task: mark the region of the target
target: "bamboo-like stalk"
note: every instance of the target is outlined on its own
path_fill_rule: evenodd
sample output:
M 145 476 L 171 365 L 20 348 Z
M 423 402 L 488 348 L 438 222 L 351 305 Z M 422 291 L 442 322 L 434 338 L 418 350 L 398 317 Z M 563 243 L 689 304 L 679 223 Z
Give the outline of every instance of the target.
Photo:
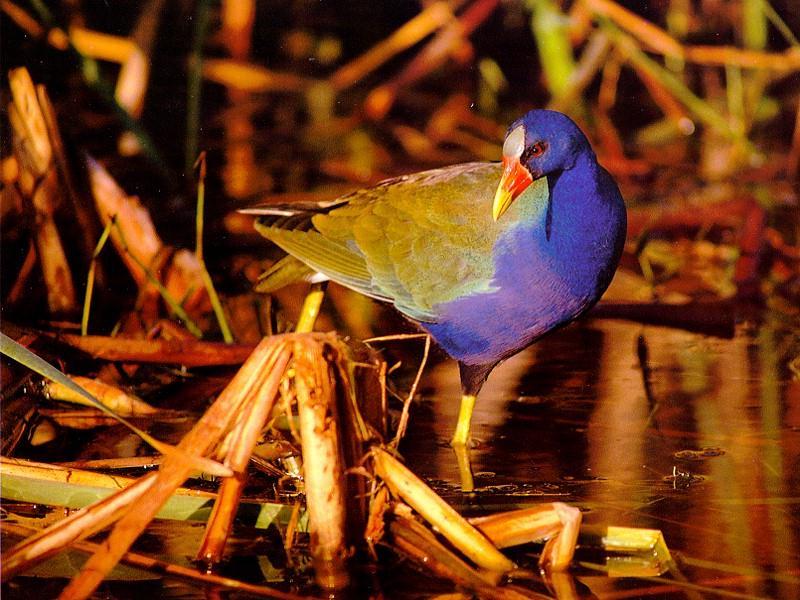
M 477 571 L 438 541 L 432 532 L 413 519 L 396 514 L 389 527 L 392 537 L 392 543 L 398 550 L 412 558 L 419 564 L 439 577 L 451 580 L 458 586 L 469 590 L 482 598 L 493 600 L 503 600 L 542 599 L 547 597 L 528 590 L 522 590 L 518 588 L 497 586 L 495 578 L 490 573 Z
M 248 463 L 266 421 L 273 409 L 277 394 L 253 395 L 250 400 L 250 405 L 245 408 L 246 416 L 237 423 L 237 427 L 231 434 L 233 441 L 224 462 L 233 470 L 233 477 L 227 478 L 221 484 L 216 501 L 197 555 L 199 559 L 211 564 L 221 562 L 225 544 L 230 533 L 244 486 L 246 482 L 246 471 Z M 283 374 L 289 361 L 289 354 L 281 354 L 275 363 L 265 367 L 276 373 Z
M 73 514 L 40 533 L 36 539 L 26 540 L 3 556 L 3 577 L 9 576 L 53 554 L 72 540 L 87 536 L 105 527 L 120 516 L 125 515 L 111 534 L 122 541 L 108 546 L 105 552 L 90 559 L 88 566 L 98 565 L 87 576 L 73 581 L 64 593 L 71 597 L 85 597 L 99 583 L 142 529 L 152 518 L 176 488 L 189 474 L 193 465 L 182 460 L 180 455 L 165 456 L 160 472 L 149 474 L 118 493 Z M 204 454 L 216 443 L 243 401 L 251 394 L 276 393 L 279 379 L 284 373 L 265 369 L 265 364 L 276 363 L 283 357 L 288 360 L 286 338 L 280 336 L 264 340 L 212 406 L 177 447 L 188 454 Z
M 671 58 L 683 58 L 684 50 L 682 44 L 664 30 L 611 0 L 582 0 L 595 14 L 608 18 L 627 32 L 633 35 L 648 48 Z
M 341 444 L 330 369 L 319 366 L 326 364 L 320 345 L 304 342 L 299 337 L 294 345 L 294 376 L 302 443 L 303 465 L 312 557 L 314 562 L 315 580 L 321 588 L 331 590 L 340 589 L 348 584 L 349 578 L 345 566 L 347 551 L 345 536 L 345 512 L 343 466 L 341 462 Z
M 88 262 L 93 252 L 92 241 L 98 234 L 98 230 L 92 209 L 78 193 L 76 189 L 72 170 L 67 158 L 64 144 L 58 123 L 58 117 L 44 85 L 39 85 L 36 89 L 38 101 L 47 129 L 54 162 L 61 186 L 61 196 L 69 200 L 69 208 L 82 234 L 76 242 L 82 251 L 82 257 Z M 99 280 L 103 282 L 103 274 L 100 270 Z
M 363 104 L 366 112 L 371 119 L 380 119 L 388 113 L 395 101 L 398 93 L 405 87 L 414 83 L 441 65 L 457 46 L 483 22 L 487 19 L 499 4 L 499 0 L 474 0 L 458 18 L 439 30 L 434 37 L 394 79 L 373 89 Z
M 395 495 L 401 498 L 435 527 L 456 547 L 478 566 L 496 572 L 507 572 L 513 568 L 513 563 L 505 556 L 481 533 L 471 525 L 453 508 L 449 505 L 406 467 L 384 449 L 374 448 L 372 454 L 376 472 Z
M 227 429 L 244 402 L 253 395 L 276 395 L 283 372 L 276 369 L 269 371 L 264 368 L 265 364 L 278 362 L 289 350 L 286 336 L 276 336 L 264 340 L 197 424 L 182 440 L 178 447 L 186 451 L 201 455 L 207 454 L 218 441 Z M 156 482 L 151 492 L 133 506 L 128 507 L 127 511 L 117 523 L 102 547 L 102 552 L 95 553 L 86 563 L 81 571 L 64 590 L 61 597 L 65 599 L 88 597 L 125 553 L 144 528 L 152 519 L 175 488 L 186 479 L 192 469 L 189 465 L 172 456 L 166 456 L 156 477 Z
M 113 411 L 122 416 L 135 416 L 152 415 L 158 412 L 158 410 L 137 397 L 132 395 L 117 387 L 96 379 L 79 376 L 69 376 L 73 381 L 85 390 L 92 394 L 99 401 Z M 46 381 L 43 386 L 43 394 L 50 399 L 74 403 L 95 408 L 95 404 L 87 400 L 85 396 L 77 393 L 64 385 L 54 381 Z
M 554 509 L 554 503 L 546 503 L 524 509 L 469 519 L 470 523 L 475 526 L 499 548 L 503 548 L 549 538 L 556 534 L 561 528 L 561 521 L 558 514 Z
M 78 307 L 71 271 L 54 218 L 55 209 L 61 201 L 60 184 L 44 110 L 41 105 L 37 91 L 26 68 L 13 69 L 8 75 L 12 98 L 8 113 L 15 152 L 20 168 L 20 187 L 22 194 L 31 205 L 35 216 L 35 243 L 44 280 L 46 285 L 48 306 L 53 314 L 73 313 Z

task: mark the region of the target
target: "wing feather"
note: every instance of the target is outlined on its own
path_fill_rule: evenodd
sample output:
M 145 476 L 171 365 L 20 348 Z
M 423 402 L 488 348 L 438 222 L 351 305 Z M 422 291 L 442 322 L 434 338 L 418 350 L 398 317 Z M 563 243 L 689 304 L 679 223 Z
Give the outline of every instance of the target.
M 335 281 L 369 296 L 394 303 L 401 312 L 420 321 L 436 321 L 437 306 L 465 295 L 492 291 L 494 272 L 493 249 L 502 232 L 542 214 L 548 195 L 546 180 L 534 182 L 497 224 L 491 218 L 491 205 L 502 167 L 495 163 L 470 163 L 397 178 L 342 197 L 317 213 L 305 213 L 308 218 L 281 219 L 284 213 L 266 219 L 256 227 L 266 237 L 313 269 Z

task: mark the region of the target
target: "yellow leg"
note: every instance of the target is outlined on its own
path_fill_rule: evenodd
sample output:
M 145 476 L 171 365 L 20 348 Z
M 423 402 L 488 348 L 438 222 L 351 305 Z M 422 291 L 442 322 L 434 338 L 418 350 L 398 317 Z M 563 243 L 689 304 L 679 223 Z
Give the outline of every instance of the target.
M 476 395 L 462 395 L 457 424 L 451 443 L 452 446 L 468 446 L 470 439 L 470 429 L 472 416 L 476 400 Z
M 311 290 L 306 297 L 304 301 L 295 331 L 298 333 L 308 333 L 312 332 L 324 297 L 325 287 L 315 283 Z
M 469 450 L 471 419 L 476 399 L 476 395 L 464 395 L 462 396 L 456 428 L 451 443 L 457 460 L 462 490 L 464 492 L 472 492 L 474 487 Z

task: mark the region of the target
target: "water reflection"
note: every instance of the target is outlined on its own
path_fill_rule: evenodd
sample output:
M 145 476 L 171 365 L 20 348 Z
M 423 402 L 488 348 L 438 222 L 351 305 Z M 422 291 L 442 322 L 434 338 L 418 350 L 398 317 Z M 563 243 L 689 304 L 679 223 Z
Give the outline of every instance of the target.
M 800 455 L 800 393 L 786 365 L 798 348 L 796 334 L 768 323 L 752 334 L 742 329 L 734 340 L 715 339 L 681 331 L 612 321 L 595 321 L 572 326 L 547 338 L 495 371 L 481 396 L 474 416 L 474 432 L 481 444 L 472 454 L 477 483 L 485 492 L 466 498 L 454 491 L 458 475 L 447 444 L 455 419 L 459 394 L 456 366 L 446 361 L 430 371 L 425 381 L 425 400 L 413 416 L 411 433 L 403 450 L 413 468 L 426 477 L 454 484 L 449 496 L 466 508 L 488 508 L 559 499 L 576 503 L 586 510 L 585 522 L 661 529 L 680 567 L 674 576 L 689 583 L 756 597 L 800 597 L 800 495 L 798 471 Z M 630 597 L 632 584 L 639 594 L 689 593 L 685 585 L 614 579 L 592 573 L 578 578 L 601 597 Z

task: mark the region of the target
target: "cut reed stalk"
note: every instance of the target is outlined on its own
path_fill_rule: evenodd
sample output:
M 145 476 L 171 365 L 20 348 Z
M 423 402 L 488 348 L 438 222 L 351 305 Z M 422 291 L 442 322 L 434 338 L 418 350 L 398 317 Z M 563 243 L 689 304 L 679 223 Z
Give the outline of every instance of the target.
M 376 472 L 395 495 L 401 498 L 437 529 L 456 547 L 478 566 L 494 572 L 509 572 L 513 567 L 513 563 L 506 557 L 482 534 L 406 467 L 384 449 L 376 448 L 371 452 Z
M 324 589 L 332 590 L 344 588 L 350 582 L 345 566 L 346 558 L 344 480 L 338 418 L 334 396 L 333 377 L 322 353 L 322 348 L 319 344 L 305 343 L 298 337 L 294 345 L 294 377 L 302 443 L 303 465 L 312 556 L 317 584 Z

